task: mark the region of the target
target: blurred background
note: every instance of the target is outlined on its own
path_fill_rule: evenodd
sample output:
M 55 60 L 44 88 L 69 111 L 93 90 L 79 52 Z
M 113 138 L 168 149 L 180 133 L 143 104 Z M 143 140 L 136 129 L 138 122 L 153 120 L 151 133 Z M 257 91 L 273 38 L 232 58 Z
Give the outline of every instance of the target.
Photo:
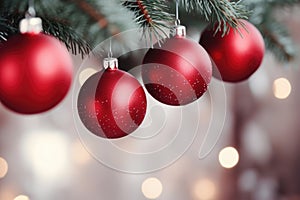
M 224 88 L 211 86 L 210 91 L 195 104 L 178 110 L 172 111 L 175 116 L 180 112 L 191 112 L 191 119 L 185 118 L 182 123 L 192 123 L 191 130 L 185 128 L 183 134 L 194 133 L 197 126 L 195 138 L 186 151 L 173 162 L 156 170 L 145 173 L 128 173 L 117 170 L 102 163 L 97 159 L 99 154 L 118 160 L 125 165 L 133 166 L 148 165 L 134 160 L 127 160 L 109 149 L 99 146 L 98 150 L 92 151 L 78 132 L 77 121 L 72 117 L 77 114 L 72 106 L 73 96 L 76 90 L 74 86 L 67 98 L 54 109 L 42 114 L 31 116 L 24 116 L 13 113 L 0 105 L 0 200 L 64 200 L 100 199 L 111 200 L 124 199 L 225 200 L 300 200 L 300 158 L 298 154 L 300 150 L 300 131 L 298 106 L 300 98 L 299 79 L 300 51 L 293 61 L 284 64 L 279 62 L 272 53 L 267 52 L 261 66 L 257 72 L 246 81 L 236 84 L 225 83 L 226 101 L 209 98 L 212 93 L 220 93 Z M 296 46 L 300 46 L 300 7 L 296 6 L 278 11 L 276 16 L 278 20 L 286 25 Z M 74 85 L 81 83 L 82 56 L 73 56 L 75 69 L 74 76 Z M 161 114 L 152 109 L 149 113 L 143 126 L 155 126 L 158 118 Z M 221 117 L 215 117 L 213 122 L 223 127 L 219 135 L 212 130 L 207 132 L 212 113 Z M 163 105 L 157 105 L 164 112 L 169 124 L 174 125 L 178 122 L 168 115 L 169 106 L 164 109 Z M 197 41 L 200 39 L 199 30 L 190 30 L 189 35 Z M 217 106 L 223 103 L 227 106 L 224 127 L 222 119 L 224 112 L 223 108 Z M 165 128 L 161 133 L 175 131 L 170 128 Z M 168 155 L 163 154 L 158 160 L 168 159 Z M 198 105 L 199 110 L 190 109 Z M 171 138 L 167 135 L 164 142 Z M 216 84 L 221 81 L 213 80 Z M 154 107 L 155 102 L 149 103 Z M 201 118 L 196 114 L 200 112 Z M 98 141 L 102 139 L 93 138 Z

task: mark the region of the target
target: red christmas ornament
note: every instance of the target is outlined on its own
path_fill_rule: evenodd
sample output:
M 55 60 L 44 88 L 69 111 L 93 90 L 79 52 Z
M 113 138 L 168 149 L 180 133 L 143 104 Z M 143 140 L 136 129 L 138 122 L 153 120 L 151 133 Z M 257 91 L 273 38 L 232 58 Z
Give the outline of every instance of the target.
M 66 95 L 70 87 L 72 79 L 72 61 L 67 50 L 58 40 L 51 36 L 36 32 L 25 32 L 14 36 L 0 46 L 0 100 L 6 107 L 16 112 L 26 114 L 33 114 L 47 111 L 59 103 Z
M 145 117 L 147 104 L 146 96 L 142 87 L 138 81 L 133 76 L 126 72 L 117 69 L 117 59 L 113 58 L 104 59 L 104 64 L 109 66 L 106 70 L 97 73 L 91 76 L 83 85 L 80 90 L 77 103 L 78 111 L 81 120 L 86 128 L 97 136 L 108 138 L 121 138 L 131 133 L 139 127 Z
M 208 85 L 210 82 L 212 74 L 212 65 L 208 54 L 199 44 L 185 37 L 185 27 L 178 25 L 174 31 L 174 36 L 168 39 L 160 46 L 156 43 L 146 54 L 143 61 L 142 76 L 147 91 L 157 100 L 165 104 L 176 106 L 189 104 L 202 96 L 207 89 Z
M 202 34 L 199 43 L 204 47 L 211 57 L 220 73 L 214 71 L 213 75 L 217 78 L 230 82 L 236 82 L 245 80 L 249 77 L 257 70 L 261 63 L 264 55 L 265 49 L 264 41 L 262 36 L 255 26 L 248 22 L 244 20 L 240 20 L 239 31 L 231 29 L 227 35 L 223 36 L 221 30 L 215 34 L 215 29 L 206 28 Z

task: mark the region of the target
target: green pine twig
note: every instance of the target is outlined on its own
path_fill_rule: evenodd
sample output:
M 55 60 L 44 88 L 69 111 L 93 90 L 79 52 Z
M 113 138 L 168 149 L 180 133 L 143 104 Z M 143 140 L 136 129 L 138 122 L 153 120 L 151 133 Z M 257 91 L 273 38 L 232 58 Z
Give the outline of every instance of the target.
M 11 35 L 17 32 L 17 29 L 9 24 L 7 19 L 6 19 L 1 16 L 0 17 L 0 42 L 5 42 L 9 36 L 10 35 Z
M 268 49 L 273 53 L 278 60 L 285 62 L 289 62 L 293 60 L 295 56 L 295 49 L 291 39 L 288 33 L 284 28 L 283 29 L 281 24 L 275 21 L 271 22 L 267 23 L 269 24 L 263 24 L 259 27 L 263 35 L 265 42 L 267 50 Z
M 180 0 L 180 3 L 185 7 L 188 12 L 192 12 L 191 11 L 199 13 L 204 16 L 206 20 L 210 22 L 212 24 L 219 24 L 216 28 L 216 32 L 221 31 L 225 34 L 229 31 L 230 27 L 236 28 L 237 27 L 239 23 L 238 19 L 247 19 L 247 16 L 251 13 L 247 10 L 245 6 L 240 3 L 240 1 L 237 2 L 225 0 Z
M 266 2 L 265 0 L 258 0 L 254 1 L 247 1 L 243 2 L 246 7 L 253 10 L 253 12 L 248 19 L 255 25 L 256 25 L 263 35 L 266 46 L 266 48 L 272 52 L 275 56 L 278 61 L 285 62 L 289 62 L 293 60 L 295 56 L 296 52 L 296 48 L 294 45 L 286 28 L 283 24 L 279 23 L 274 14 L 275 9 L 278 13 L 284 7 L 291 7 L 300 2 L 299 0 L 270 0 Z
M 126 7 L 128 10 L 132 11 L 135 17 L 135 22 L 141 27 L 142 27 L 145 37 L 149 36 L 150 40 L 151 40 L 152 36 L 152 32 L 157 40 L 164 38 L 164 36 L 168 37 L 168 36 L 165 30 L 170 28 L 168 24 L 168 23 L 173 22 L 174 22 L 174 15 L 169 13 L 169 9 L 168 2 L 165 0 L 131 0 L 127 1 L 122 1 L 122 5 Z
M 88 54 L 91 50 L 90 46 L 86 41 L 82 39 L 83 37 L 76 33 L 76 31 L 71 27 L 67 25 L 66 24 L 50 18 L 46 17 L 47 18 L 42 18 L 43 24 L 43 28 L 44 32 L 53 36 L 57 38 L 61 41 L 64 42 L 68 50 L 71 50 L 72 53 L 76 55 L 79 54 L 83 57 L 83 56 Z
M 45 33 L 54 36 L 65 44 L 68 50 L 70 50 L 74 55 L 80 54 L 83 56 L 89 53 L 91 49 L 88 43 L 84 40 L 82 38 L 78 33 L 65 23 L 47 16 L 43 16 L 42 19 L 43 29 Z M 6 41 L 10 37 L 18 33 L 19 33 L 19 24 L 20 20 L 24 18 L 25 12 L 23 13 L 15 13 L 11 14 L 7 13 L 2 13 L 2 17 L 0 21 L 0 27 L 2 27 L 1 24 L 2 21 L 6 23 L 6 28 L 0 31 L 0 38 L 2 38 L 2 41 Z

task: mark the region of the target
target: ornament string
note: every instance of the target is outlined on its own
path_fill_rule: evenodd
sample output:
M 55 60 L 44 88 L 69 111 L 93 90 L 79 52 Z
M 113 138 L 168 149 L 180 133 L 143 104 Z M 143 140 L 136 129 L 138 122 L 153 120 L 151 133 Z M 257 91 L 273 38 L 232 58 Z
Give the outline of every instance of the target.
M 180 25 L 179 12 L 179 0 L 176 0 L 176 11 L 175 15 L 176 17 L 175 24 L 176 26 Z
M 109 43 L 109 47 L 108 58 L 112 58 L 113 54 L 112 53 L 112 42 L 110 37 Z
M 28 9 L 25 15 L 26 15 L 26 18 L 31 17 L 35 17 L 36 15 L 36 13 L 34 7 L 34 0 L 28 0 Z

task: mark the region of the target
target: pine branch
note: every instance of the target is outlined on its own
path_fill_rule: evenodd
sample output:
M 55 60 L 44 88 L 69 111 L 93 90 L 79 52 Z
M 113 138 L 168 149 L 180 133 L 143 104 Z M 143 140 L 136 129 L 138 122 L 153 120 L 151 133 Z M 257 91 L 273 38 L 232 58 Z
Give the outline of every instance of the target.
M 105 16 L 93 7 L 89 2 L 78 0 L 68 0 L 68 1 L 76 4 L 80 9 L 88 14 L 91 18 L 97 22 L 98 22 L 99 26 L 102 28 L 106 27 L 108 25 L 108 21 L 106 20 Z
M 142 27 L 145 37 L 151 38 L 153 34 L 158 39 L 162 38 L 167 35 L 166 32 L 175 19 L 172 13 L 176 13 L 174 7 L 176 0 L 100 0 L 35 0 L 35 7 L 37 15 L 43 19 L 43 27 L 46 33 L 53 35 L 65 43 L 68 48 L 74 53 L 86 54 L 90 48 L 97 45 L 104 40 L 114 35 L 133 28 Z M 201 15 L 200 21 L 208 21 L 212 24 L 218 23 L 219 25 L 216 31 L 223 30 L 224 35 L 231 27 L 236 27 L 238 23 L 238 19 L 247 18 L 251 9 L 251 14 L 249 20 L 260 29 L 264 36 L 268 48 L 275 53 L 277 58 L 281 58 L 288 61 L 294 56 L 294 49 L 291 41 L 284 26 L 275 21 L 273 11 L 284 6 L 292 6 L 300 2 L 300 0 L 259 0 L 251 1 L 207 0 L 178 0 L 180 7 L 189 11 L 188 20 L 193 20 L 189 13 L 193 12 Z M 17 33 L 19 20 L 24 16 L 28 6 L 28 1 L 18 0 L 0 0 L 0 41 L 4 42 L 10 36 Z M 136 35 L 132 34 L 129 38 L 118 38 L 118 44 L 120 47 L 125 46 L 131 41 L 136 41 Z M 169 6 L 172 5 L 174 10 L 170 12 Z M 198 20 L 196 25 L 199 26 Z
M 37 5 L 35 9 L 36 9 L 39 15 L 38 16 L 42 18 L 43 23 L 43 29 L 45 33 L 53 36 L 64 42 L 68 50 L 70 50 L 74 54 L 81 54 L 82 56 L 87 55 L 91 48 L 88 43 L 81 38 L 84 38 L 77 34 L 75 30 L 71 28 L 66 20 L 56 18 L 46 15 L 42 14 L 47 10 L 52 10 L 48 8 L 46 4 L 45 6 L 41 0 L 41 2 L 37 1 Z M 24 18 L 27 10 L 27 1 L 20 1 L 12 0 L 10 1 L 3 1 L 0 8 L 1 16 L 3 20 L 5 20 L 7 26 L 12 28 L 11 29 L 7 29 L 3 31 L 3 36 L 2 40 L 6 40 L 13 35 L 19 33 L 19 24 L 20 20 Z
M 103 0 L 63 0 L 66 4 L 68 9 L 66 9 L 61 13 L 61 17 L 68 18 L 71 25 L 79 32 L 86 37 L 86 40 L 93 46 L 97 45 L 104 40 L 110 37 L 130 29 L 137 28 L 136 24 L 133 22 L 132 17 L 127 9 L 122 6 L 118 0 L 109 0 L 111 1 Z M 121 47 L 127 45 L 125 39 L 124 41 L 121 35 L 118 41 Z
M 40 17 L 45 20 L 43 27 L 50 34 L 65 42 L 70 49 L 75 53 L 82 53 L 86 54 L 88 49 L 99 44 L 99 43 L 117 33 L 136 27 L 128 10 L 121 5 L 119 1 L 115 0 L 108 1 L 106 0 L 53 0 L 49 1 L 41 0 L 35 0 L 35 9 L 38 17 Z M 18 29 L 18 25 L 19 19 L 21 19 L 26 11 L 28 6 L 28 2 L 21 0 L 1 0 L 0 5 L 0 13 L 7 13 L 5 19 L 13 21 L 13 27 Z M 119 42 L 120 46 L 126 44 L 126 41 L 121 38 Z M 11 33 L 6 32 L 1 35 L 11 35 Z M 101 22 L 99 25 L 99 19 Z
M 83 56 L 82 57 L 87 54 L 91 51 L 91 47 L 90 46 L 86 41 L 82 39 L 83 37 L 78 34 L 77 34 L 75 30 L 69 26 L 65 24 L 50 18 L 46 17 L 47 18 L 42 18 L 43 24 L 43 29 L 45 33 L 52 35 L 60 40 L 65 43 L 66 47 L 75 55 L 79 54 Z
M 275 21 L 274 21 L 267 24 L 263 23 L 260 27 L 261 32 L 262 31 L 267 49 L 271 50 L 275 55 L 276 58 L 281 61 L 288 62 L 292 61 L 294 59 L 295 55 L 295 49 L 291 39 L 288 34 L 286 30 L 282 28 L 282 25 Z
M 78 0 L 66 0 L 73 3 L 74 3 L 83 11 L 96 22 L 97 22 L 100 28 L 107 28 L 109 22 L 103 14 L 98 10 L 90 3 L 86 1 Z M 113 35 L 120 33 L 120 31 L 118 27 L 113 27 L 115 28 L 110 30 L 114 30 L 110 33 Z
M 142 28 L 145 35 L 145 37 L 149 36 L 150 40 L 152 37 L 152 32 L 158 40 L 160 39 L 164 36 L 168 37 L 167 32 L 166 34 L 165 29 L 169 29 L 168 23 L 174 21 L 174 19 L 173 15 L 169 13 L 168 1 L 164 0 L 131 0 L 129 1 L 123 1 L 122 4 L 124 6 L 134 13 L 135 18 L 135 22 Z
M 224 34 L 228 32 L 231 26 L 235 28 L 239 24 L 238 19 L 246 19 L 249 14 L 249 12 L 244 5 L 241 4 L 240 1 L 236 2 L 225 0 L 180 0 L 180 2 L 186 9 L 189 12 L 193 11 L 199 13 L 204 16 L 206 20 L 213 24 L 218 23 L 218 28 L 217 26 L 216 32 L 222 30 Z
M 68 50 L 72 50 L 71 51 L 74 55 L 80 54 L 83 56 L 87 54 L 88 54 L 91 49 L 88 43 L 84 40 L 82 38 L 79 34 L 65 23 L 63 22 L 58 21 L 57 19 L 53 19 L 47 16 L 43 17 L 41 17 L 43 22 L 43 29 L 45 33 L 53 36 L 64 42 Z M 2 19 L 6 23 L 6 27 L 7 28 L 2 31 L 0 30 L 2 40 L 5 41 L 10 37 L 18 33 L 19 33 L 19 24 L 20 20 L 24 18 L 25 14 L 25 12 L 23 13 L 19 13 L 9 14 L 7 13 L 3 14 Z
M 271 51 L 279 61 L 285 62 L 289 62 L 294 59 L 296 53 L 296 49 L 293 43 L 285 26 L 277 21 L 274 15 L 274 11 L 278 9 L 282 9 L 282 7 L 290 7 L 300 2 L 299 0 L 270 0 L 267 2 L 264 0 L 258 0 L 254 1 L 245 1 L 244 3 L 247 8 L 253 10 L 253 12 L 249 19 L 254 25 L 256 25 L 263 35 L 267 49 Z
M 9 24 L 7 19 L 6 19 L 1 16 L 0 17 L 0 43 L 6 41 L 9 36 L 10 35 L 11 35 L 17 32 L 17 29 Z

